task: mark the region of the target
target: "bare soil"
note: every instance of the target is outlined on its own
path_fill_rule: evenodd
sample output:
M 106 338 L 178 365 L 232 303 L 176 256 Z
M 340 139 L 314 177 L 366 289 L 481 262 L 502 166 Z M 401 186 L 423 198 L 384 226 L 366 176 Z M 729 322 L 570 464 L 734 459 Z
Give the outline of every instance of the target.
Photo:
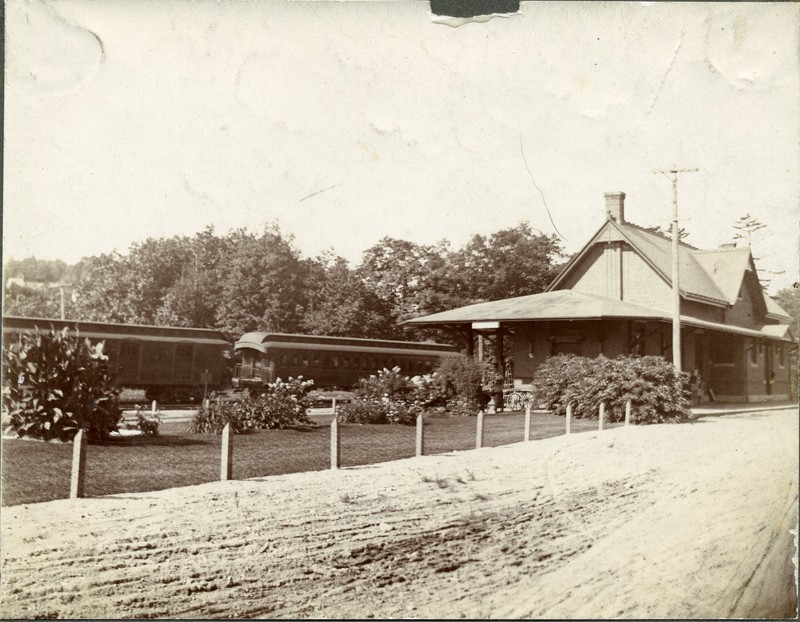
M 798 473 L 798 416 L 796 410 L 706 418 L 690 424 L 622 428 L 361 467 L 210 484 L 164 491 L 3 507 L 0 611 L 3 617 L 246 617 L 609 618 L 795 617 L 797 603 L 795 586 Z

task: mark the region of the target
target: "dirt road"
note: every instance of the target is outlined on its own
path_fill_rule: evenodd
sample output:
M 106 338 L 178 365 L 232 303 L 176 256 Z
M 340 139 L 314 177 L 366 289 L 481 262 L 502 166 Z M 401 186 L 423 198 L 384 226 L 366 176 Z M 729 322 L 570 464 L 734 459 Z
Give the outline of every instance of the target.
M 693 424 L 619 429 L 332 472 L 309 473 L 148 493 L 3 508 L 0 608 L 4 617 L 369 617 L 582 617 L 669 618 L 795 616 L 794 563 L 798 473 L 798 415 L 788 411 L 702 419 Z

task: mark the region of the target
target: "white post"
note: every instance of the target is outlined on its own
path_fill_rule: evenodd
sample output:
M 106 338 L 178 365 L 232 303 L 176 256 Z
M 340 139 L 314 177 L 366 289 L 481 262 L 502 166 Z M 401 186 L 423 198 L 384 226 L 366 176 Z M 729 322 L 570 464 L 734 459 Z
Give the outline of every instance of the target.
M 625 411 L 625 424 L 626 426 L 630 425 L 631 413 L 631 400 L 627 400 L 626 402 Z
M 330 453 L 331 463 L 330 467 L 333 471 L 340 467 L 340 437 L 338 424 L 338 420 L 335 416 L 331 423 L 331 442 Z
M 531 405 L 527 405 L 525 411 L 525 420 L 524 441 L 527 442 L 530 440 L 530 435 L 531 413 Z
M 571 423 L 573 410 L 571 403 L 567 405 L 566 414 L 566 433 L 568 436 L 571 432 Z
M 335 417 L 336 414 L 336 397 L 333 397 L 332 400 L 332 412 Z
M 599 412 L 599 426 L 598 428 L 601 432 L 604 428 L 605 412 L 606 406 L 605 402 L 600 403 Z
M 416 456 L 424 456 L 424 423 L 423 416 L 421 413 L 417 416 L 416 423 Z
M 73 453 L 72 468 L 70 488 L 70 498 L 82 498 L 84 495 L 85 473 L 85 467 L 87 451 L 87 447 L 85 435 L 85 431 L 80 429 L 74 438 L 73 443 Z
M 151 411 L 151 415 L 154 417 L 156 416 L 157 410 L 157 401 L 155 400 L 152 401 Z
M 231 479 L 232 475 L 233 452 L 231 428 L 228 422 L 223 429 L 222 435 L 221 454 L 221 462 L 220 481 L 227 481 Z
M 477 417 L 476 445 L 476 449 L 482 448 L 483 444 L 484 411 L 480 410 Z

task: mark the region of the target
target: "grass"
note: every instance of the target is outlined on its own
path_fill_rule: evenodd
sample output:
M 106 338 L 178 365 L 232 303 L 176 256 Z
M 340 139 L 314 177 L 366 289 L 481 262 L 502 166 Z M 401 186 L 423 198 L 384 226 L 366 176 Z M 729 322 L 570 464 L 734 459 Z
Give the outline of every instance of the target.
M 122 437 L 88 446 L 85 490 L 86 496 L 148 491 L 206 483 L 219 478 L 221 437 L 213 435 L 191 435 L 187 431 L 188 422 L 164 421 L 158 437 Z M 314 425 L 281 430 L 271 430 L 234 436 L 233 478 L 239 479 L 327 469 L 330 464 L 330 416 L 313 418 Z M 2 439 L 2 506 L 33 503 L 68 497 L 72 452 L 72 444 L 48 443 L 11 439 Z M 415 430 L 413 426 L 342 424 L 339 425 L 341 444 L 341 467 L 348 467 L 413 457 L 415 453 Z M 476 417 L 430 417 L 425 420 L 425 455 L 475 448 L 476 439 Z M 484 423 L 484 447 L 496 446 L 523 441 L 524 416 L 521 412 L 486 415 Z M 532 418 L 531 440 L 564 434 L 565 418 L 535 412 Z M 572 420 L 572 432 L 597 430 L 597 421 Z

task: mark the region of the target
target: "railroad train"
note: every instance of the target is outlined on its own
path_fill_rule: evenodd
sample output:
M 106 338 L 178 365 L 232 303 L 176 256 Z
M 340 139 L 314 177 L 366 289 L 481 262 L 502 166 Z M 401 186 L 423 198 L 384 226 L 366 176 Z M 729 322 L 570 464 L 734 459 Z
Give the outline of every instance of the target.
M 301 376 L 305 379 L 313 379 L 316 387 L 338 387 L 345 388 L 357 385 L 359 379 L 365 378 L 381 369 L 399 367 L 402 373 L 409 376 L 431 373 L 442 357 L 455 355 L 458 351 L 456 347 L 444 344 L 276 333 L 266 332 L 251 332 L 243 335 L 234 345 L 236 365 L 232 381 L 235 388 L 261 387 L 278 379 Z
M 68 329 L 70 334 L 88 338 L 93 343 L 105 341 L 104 351 L 107 355 L 118 386 L 133 389 L 144 389 L 146 398 L 171 401 L 199 401 L 207 390 L 220 390 L 230 383 L 231 342 L 222 332 L 212 329 L 169 327 L 3 316 L 3 341 L 6 346 L 14 335 L 39 329 L 43 331 Z
M 302 376 L 313 381 L 316 388 L 356 386 L 358 380 L 385 368 L 399 366 L 405 375 L 423 374 L 433 370 L 441 357 L 456 354 L 455 346 L 441 344 L 258 332 L 246 333 L 233 345 L 223 332 L 213 329 L 168 327 L 6 316 L 3 320 L 3 343 L 7 346 L 14 336 L 37 328 L 41 331 L 68 329 L 70 333 L 85 337 L 94 343 L 102 341 L 118 386 L 122 388 L 143 389 L 148 400 L 187 402 L 201 399 L 207 391 L 251 388 L 258 389 L 277 379 Z

